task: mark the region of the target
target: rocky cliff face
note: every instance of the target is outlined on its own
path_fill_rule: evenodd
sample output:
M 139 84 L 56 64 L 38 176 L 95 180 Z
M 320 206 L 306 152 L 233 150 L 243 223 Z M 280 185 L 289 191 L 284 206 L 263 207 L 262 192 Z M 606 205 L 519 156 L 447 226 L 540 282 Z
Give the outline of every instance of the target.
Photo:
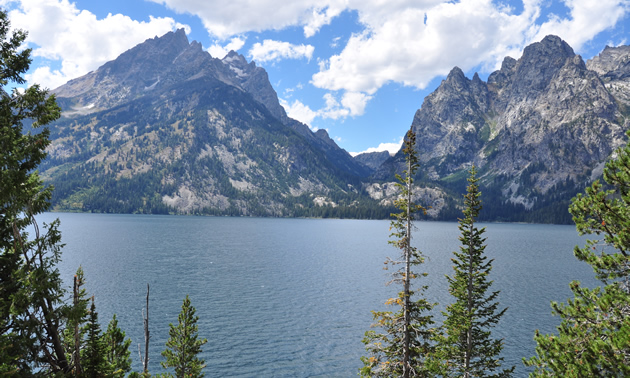
M 379 168 L 386 160 L 390 158 L 390 155 L 388 151 L 383 151 L 379 152 L 375 152 L 363 153 L 355 156 L 354 160 L 368 167 L 372 172 Z
M 628 89 L 627 85 L 628 49 L 607 49 L 587 67 L 581 57 L 575 54 L 568 44 L 556 36 L 548 36 L 541 41 L 526 47 L 520 59 L 505 58 L 500 70 L 492 73 L 484 83 L 477 75 L 468 80 L 457 66 L 433 93 L 426 97 L 422 107 L 417 111 L 411 126 L 418 136 L 418 150 L 423 166 L 424 180 L 445 184 L 463 180 L 465 170 L 473 163 L 481 168 L 481 178 L 486 186 L 495 188 L 502 195 L 494 200 L 522 205 L 529 210 L 548 202 L 544 199 L 550 195 L 558 196 L 560 190 L 570 195 L 599 175 L 603 165 L 615 148 L 626 142 L 624 133 L 630 126 L 630 114 L 619 103 L 627 103 Z M 399 169 L 403 156 L 399 153 L 396 158 L 383 166 L 374 174 L 376 178 L 384 179 Z
M 586 64 L 587 68 L 598 73 L 602 79 L 607 89 L 620 104 L 623 113 L 628 114 L 630 105 L 630 46 L 621 46 L 613 48 L 607 46 L 599 55 L 590 60 Z
M 54 204 L 59 208 L 89 211 L 194 213 L 240 215 L 310 215 L 319 207 L 348 208 L 372 199 L 361 191 L 359 176 L 367 176 L 367 169 L 334 143 L 323 130 L 314 133 L 306 126 L 288 117 L 281 106 L 264 70 L 233 51 L 223 59 L 212 58 L 197 42 L 189 43 L 183 29 L 146 41 L 96 70 L 53 91 L 64 111 L 64 117 L 51 127 L 53 142 L 49 148 L 49 159 L 42 167 L 44 179 L 56 187 Z

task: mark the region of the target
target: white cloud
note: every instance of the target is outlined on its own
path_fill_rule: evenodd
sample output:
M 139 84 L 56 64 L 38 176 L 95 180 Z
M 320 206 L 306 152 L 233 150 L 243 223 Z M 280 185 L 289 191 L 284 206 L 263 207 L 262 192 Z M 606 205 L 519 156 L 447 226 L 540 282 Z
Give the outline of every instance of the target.
M 9 3 L 9 16 L 12 27 L 28 30 L 28 42 L 33 48 L 33 56 L 53 60 L 61 60 L 61 69 L 53 70 L 47 67 L 41 67 L 25 77 L 31 83 L 38 83 L 45 87 L 55 88 L 71 79 L 87 73 L 148 38 L 164 34 L 182 26 L 170 18 L 152 18 L 147 22 L 139 22 L 121 14 L 109 15 L 103 19 L 97 19 L 95 15 L 87 11 L 77 9 L 76 5 L 66 0 L 24 0 Z
M 363 115 L 368 101 L 372 98 L 372 96 L 357 92 L 344 92 L 340 101 L 331 93 L 324 94 L 324 99 L 326 104 L 325 108 L 318 111 L 318 115 L 323 118 L 334 119 L 334 120 L 351 116 L 359 116 Z
M 373 97 L 363 93 L 357 92 L 345 92 L 342 98 L 341 103 L 345 108 L 349 109 L 350 116 L 359 116 L 364 114 L 365 108 L 368 101 Z
M 276 0 L 232 0 L 228 2 L 220 0 L 209 0 L 205 1 L 193 0 L 149 0 L 157 3 L 162 4 L 179 13 L 188 13 L 197 15 L 202 21 L 205 27 L 211 35 L 224 39 L 250 31 L 258 32 L 266 30 L 280 30 L 289 26 L 303 26 L 305 35 L 311 36 L 318 31 L 320 27 L 330 22 L 332 18 L 345 9 L 345 0 L 296 0 L 280 2 Z
M 338 16 L 344 9 L 342 5 L 336 6 L 334 3 L 325 7 L 312 9 L 312 14 L 311 12 L 310 17 L 306 17 L 306 23 L 304 27 L 304 33 L 307 38 L 311 37 L 317 33 L 321 27 L 330 23 L 334 17 Z
M 318 129 L 311 124 L 315 118 L 332 119 L 336 120 L 351 116 L 358 116 L 363 114 L 365 107 L 371 96 L 360 93 L 349 92 L 343 94 L 341 101 L 337 100 L 332 93 L 328 93 L 323 96 L 325 103 L 324 109 L 314 110 L 307 105 L 298 100 L 289 101 L 285 99 L 280 99 L 280 103 L 285 109 L 289 117 L 296 119 L 308 125 L 314 130 Z M 285 91 L 285 96 L 291 96 L 294 91 L 292 88 Z
M 217 44 L 211 46 L 208 50 L 211 56 L 217 58 L 222 59 L 231 51 L 238 51 L 244 46 L 246 39 L 239 37 L 235 37 L 230 40 L 230 42 L 224 46 Z
M 305 58 L 309 60 L 311 59 L 315 48 L 311 45 L 296 45 L 286 42 L 276 41 L 267 39 L 260 43 L 255 43 L 250 50 L 249 53 L 253 60 L 259 62 L 259 63 L 284 59 L 298 59 Z
M 382 143 L 377 146 L 379 147 L 371 147 L 364 151 L 360 152 L 350 152 L 351 156 L 355 156 L 362 153 L 376 152 L 387 151 L 392 155 L 399 151 L 401 147 L 403 142 L 403 138 L 401 138 L 399 142 L 395 143 Z
M 541 18 L 542 10 L 549 4 L 549 0 L 465 0 L 455 1 L 433 0 L 297 0 L 280 3 L 276 0 L 206 0 L 150 0 L 156 3 L 163 4 L 179 13 L 197 15 L 209 34 L 229 43 L 212 45 L 208 50 L 214 57 L 222 57 L 230 50 L 238 50 L 244 46 L 244 33 L 302 27 L 305 37 L 311 37 L 344 12 L 356 12 L 361 29 L 351 35 L 349 39 L 333 40 L 332 44 L 346 42 L 338 55 L 317 57 L 321 69 L 310 80 L 314 86 L 330 91 L 340 91 L 341 100 L 318 112 L 320 116 L 334 119 L 363 114 L 368 100 L 384 85 L 391 82 L 424 89 L 434 77 L 447 74 L 454 65 L 467 71 L 480 65 L 485 72 L 498 68 L 506 55 L 518 58 L 525 46 L 549 34 L 557 34 L 578 50 L 598 34 L 623 21 L 630 12 L 628 0 L 553 0 L 553 4 L 562 3 L 569 11 L 568 15 Z M 36 44 L 35 55 L 64 62 L 58 71 L 44 68 L 34 71 L 29 78 L 51 87 L 93 69 L 147 38 L 162 34 L 179 26 L 170 18 L 152 18 L 147 22 L 138 22 L 120 14 L 98 19 L 90 12 L 78 10 L 69 0 L 20 0 L 18 9 L 10 13 L 14 26 L 30 30 L 30 41 Z M 310 44 L 301 45 L 267 40 L 256 44 L 249 52 L 254 59 L 261 62 L 283 59 L 313 59 L 314 47 Z M 522 1 L 522 11 L 517 14 L 511 4 Z
M 280 104 L 284 107 L 286 112 L 288 116 L 301 122 L 307 125 L 314 131 L 318 128 L 311 126 L 313 120 L 318 116 L 318 112 L 314 111 L 309 107 L 298 100 L 295 100 L 291 103 L 283 99 L 280 99 Z
M 328 93 L 324 95 L 324 99 L 326 104 L 325 108 L 318 111 L 319 116 L 325 119 L 331 119 L 336 120 L 340 118 L 344 118 L 350 115 L 349 109 L 342 107 L 339 102 L 332 93 Z
M 545 36 L 551 34 L 557 35 L 564 39 L 574 49 L 579 51 L 583 44 L 589 41 L 596 35 L 603 31 L 612 27 L 630 12 L 630 2 L 626 1 L 612 0 L 566 0 L 565 4 L 570 10 L 570 18 L 564 18 L 554 17 L 541 25 L 538 29 L 536 35 L 533 39 L 535 41 L 541 40 Z
M 435 77 L 447 74 L 453 66 L 458 66 L 465 71 L 481 65 L 484 71 L 489 72 L 497 68 L 505 56 L 519 57 L 526 45 L 540 40 L 547 34 L 557 34 L 579 51 L 580 47 L 599 33 L 614 26 L 630 12 L 628 0 L 569 0 L 563 1 L 570 10 L 568 18 L 551 17 L 547 20 L 540 20 L 542 0 L 523 0 L 523 12 L 514 15 L 512 8 L 486 0 L 474 0 L 454 2 L 430 1 L 420 2 L 408 7 L 395 6 L 405 2 L 401 0 L 386 10 L 379 8 L 377 2 L 363 1 L 361 5 L 356 5 L 364 30 L 351 36 L 342 52 L 320 62 L 320 72 L 313 75 L 311 83 L 317 87 L 328 90 L 372 95 L 385 84 L 393 82 L 422 89 Z
M 521 16 L 502 12 L 489 0 L 471 0 L 454 3 L 441 3 L 426 7 L 410 8 L 383 14 L 379 18 L 371 14 L 360 15 L 367 28 L 361 33 L 352 35 L 341 54 L 330 57 L 321 71 L 313 76 L 312 82 L 315 86 L 330 90 L 342 90 L 372 94 L 389 81 L 424 89 L 434 77 L 446 74 L 455 65 L 465 70 L 485 62 L 494 64 L 505 56 L 514 45 L 520 51 L 524 43 L 523 36 L 533 21 L 537 8 L 527 6 Z

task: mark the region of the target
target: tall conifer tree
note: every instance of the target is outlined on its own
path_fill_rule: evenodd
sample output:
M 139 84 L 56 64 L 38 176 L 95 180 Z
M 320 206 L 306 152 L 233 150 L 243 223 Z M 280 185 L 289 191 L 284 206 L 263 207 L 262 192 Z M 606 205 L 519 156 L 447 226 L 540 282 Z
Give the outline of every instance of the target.
M 173 367 L 177 377 L 204 377 L 202 370 L 205 366 L 205 361 L 198 358 L 198 354 L 202 351 L 201 347 L 208 342 L 206 338 L 199 339 L 197 322 L 199 317 L 195 315 L 196 309 L 192 306 L 188 294 L 183 302 L 182 309 L 178 317 L 178 325 L 169 324 L 169 338 L 166 343 L 167 349 L 162 352 L 162 356 L 166 357 L 166 362 L 161 363 L 164 368 Z
M 401 194 L 395 205 L 401 212 L 391 215 L 395 218 L 391 223 L 392 235 L 396 239 L 389 242 L 401 251 L 401 260 L 388 259 L 385 263 L 386 267 L 400 265 L 402 267 L 394 272 L 392 282 L 403 285 L 398 297 L 387 300 L 386 304 L 400 307 L 398 311 L 373 312 L 376 323 L 372 326 L 381 328 L 385 333 L 379 333 L 373 330 L 367 331 L 363 341 L 370 356 L 361 358 L 364 364 L 360 371 L 360 375 L 380 377 L 399 376 L 405 377 L 428 376 L 426 357 L 431 352 L 430 338 L 431 334 L 432 316 L 428 313 L 434 306 L 423 297 L 415 298 L 414 294 L 419 296 L 426 288 L 424 285 L 413 291 L 411 284 L 413 279 L 426 276 L 426 273 L 413 272 L 413 267 L 423 263 L 424 257 L 421 252 L 412 246 L 412 232 L 415 215 L 418 211 L 427 212 L 424 208 L 416 204 L 413 197 L 413 177 L 418 167 L 418 158 L 415 149 L 415 134 L 410 130 L 406 135 L 403 151 L 406 157 L 406 166 L 403 177 L 396 175 Z
M 441 333 L 436 336 L 437 347 L 434 357 L 436 375 L 447 377 L 510 377 L 515 367 L 501 370 L 501 362 L 503 358 L 499 357 L 503 345 L 502 340 L 491 339 L 491 328 L 495 326 L 507 309 L 498 310 L 497 297 L 500 291 L 488 292 L 492 284 L 488 277 L 492 269 L 492 260 L 488 260 L 484 253 L 486 247 L 484 238 L 485 228 L 478 229 L 475 222 L 482 207 L 476 169 L 474 165 L 470 171 L 469 184 L 464 199 L 463 219 L 459 221 L 461 247 L 459 252 L 454 252 L 453 264 L 454 274 L 446 277 L 449 283 L 449 291 L 455 300 L 443 313 L 445 318 Z
M 87 323 L 85 327 L 86 339 L 82 355 L 83 372 L 85 377 L 92 377 L 92 378 L 104 376 L 107 369 L 106 358 L 105 360 L 106 350 L 103 341 L 102 333 L 98 319 L 98 314 L 95 307 L 94 297 L 92 297 Z
M 582 287 L 577 280 L 569 284 L 575 298 L 561 304 L 552 301 L 553 312 L 562 318 L 557 335 L 543 335 L 536 331 L 537 355 L 525 361 L 526 365 L 535 367 L 533 377 L 630 377 L 630 145 L 616 151 L 616 157 L 606 163 L 603 178 L 609 185 L 607 189 L 598 180 L 586 189 L 585 195 L 579 194 L 571 201 L 570 210 L 579 235 L 597 235 L 599 239 L 587 240 L 584 247 L 575 247 L 574 256 L 592 266 L 597 278 L 602 282 L 603 286 L 592 289 Z
M 32 369 L 69 372 L 70 367 L 67 360 L 61 335 L 64 308 L 62 298 L 64 292 L 56 265 L 60 259 L 60 234 L 58 230 L 58 221 L 51 223 L 43 233 L 35 221 L 35 216 L 48 209 L 52 189 L 43 187 L 42 182 L 35 170 L 46 155 L 45 150 L 49 143 L 49 131 L 45 128 L 38 133 L 24 132 L 23 123 L 31 124 L 36 128 L 47 124 L 60 116 L 60 111 L 53 96 L 34 85 L 23 91 L 14 90 L 10 93 L 0 89 L 0 215 L 0 301 L 0 372 L 8 374 L 17 372 L 21 375 L 28 375 Z M 11 31 L 7 13 L 0 9 L 0 87 L 25 84 L 24 76 L 29 67 L 31 50 L 20 47 L 26 39 L 26 33 L 20 30 Z M 25 231 L 29 225 L 33 227 L 34 237 L 30 239 Z
M 79 377 L 83 375 L 81 363 L 81 351 L 84 346 L 84 336 L 85 332 L 84 325 L 88 318 L 89 311 L 88 310 L 89 299 L 84 288 L 85 281 L 82 267 L 80 266 L 75 274 L 73 282 L 73 291 L 72 306 L 68 307 L 67 320 L 67 326 L 64 332 L 64 337 L 66 345 L 66 354 L 74 374 L 73 375 Z
M 124 337 L 127 335 L 118 326 L 118 321 L 115 314 L 114 314 L 103 337 L 106 353 L 106 359 L 108 366 L 108 373 L 115 377 L 124 377 L 126 373 L 131 372 L 131 360 L 129 348 L 131 344 L 131 339 Z

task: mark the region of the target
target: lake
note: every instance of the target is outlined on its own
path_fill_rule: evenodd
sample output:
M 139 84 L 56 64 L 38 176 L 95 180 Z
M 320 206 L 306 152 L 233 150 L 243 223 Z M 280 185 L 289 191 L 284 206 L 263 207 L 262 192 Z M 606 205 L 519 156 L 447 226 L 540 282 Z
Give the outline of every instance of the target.
M 122 328 L 132 340 L 131 352 L 136 372 L 142 369 L 138 353 L 138 344 L 144 345 L 142 311 L 145 306 L 146 288 L 150 284 L 150 373 L 164 372 L 160 365 L 170 323 L 176 323 L 184 297 L 188 294 L 197 311 L 200 336 L 208 339 L 202 355 L 208 365 L 205 371 L 207 377 L 355 377 L 361 364 L 359 358 L 364 354 L 363 335 L 372 322 L 371 310 L 384 310 L 383 301 L 399 292 L 399 287 L 384 285 L 389 279 L 382 266 L 387 256 L 395 257 L 398 251 L 389 244 L 389 221 L 164 216 L 46 213 L 38 217 L 39 222 L 60 218 L 64 250 L 60 271 L 69 289 L 73 275 L 80 264 L 84 268 L 87 292 L 94 296 L 103 330 L 115 312 Z M 534 355 L 533 331 L 554 332 L 560 318 L 551 316 L 550 300 L 565 301 L 571 294 L 568 283 L 577 278 L 590 287 L 595 284 L 591 268 L 573 257 L 573 247 L 584 242 L 571 225 L 479 224 L 487 227 L 486 255 L 495 259 L 491 276 L 494 281 L 493 290 L 500 290 L 499 300 L 508 310 L 493 333 L 494 337 L 505 339 L 505 365 L 517 365 L 516 376 L 527 376 L 520 359 Z M 450 258 L 459 245 L 457 223 L 417 222 L 413 242 L 428 258 L 422 269 L 430 274 L 420 281 L 429 286 L 426 297 L 439 304 L 436 314 L 450 301 L 444 274 L 452 274 Z

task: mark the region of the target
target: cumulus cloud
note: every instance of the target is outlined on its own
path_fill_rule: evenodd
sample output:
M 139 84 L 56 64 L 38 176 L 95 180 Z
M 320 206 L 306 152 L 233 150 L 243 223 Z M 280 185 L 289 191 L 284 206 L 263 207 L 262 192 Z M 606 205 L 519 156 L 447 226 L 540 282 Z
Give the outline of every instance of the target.
M 223 41 L 207 49 L 215 57 L 222 57 L 230 50 L 239 50 L 245 45 L 245 33 L 301 27 L 306 38 L 313 36 L 344 12 L 354 12 L 361 28 L 348 38 L 338 55 L 317 57 L 321 68 L 311 77 L 311 85 L 331 92 L 326 108 L 317 111 L 320 116 L 334 119 L 363 114 L 367 103 L 383 85 L 392 82 L 423 89 L 436 77 L 444 75 L 455 65 L 466 71 L 479 66 L 485 73 L 497 68 L 506 54 L 517 59 L 526 45 L 541 40 L 546 34 L 555 34 L 566 40 L 579 52 L 581 47 L 600 33 L 621 22 L 630 12 L 629 0 L 553 0 L 569 9 L 567 15 L 541 16 L 548 0 L 522 0 L 518 13 L 504 1 L 486 0 L 447 1 L 443 0 L 297 0 L 280 3 L 276 0 L 206 0 L 150 0 L 182 14 L 192 14 L 199 17 L 209 34 Z M 33 52 L 37 56 L 63 62 L 60 69 L 40 68 L 29 77 L 47 86 L 53 87 L 95 68 L 145 39 L 179 27 L 172 18 L 152 18 L 147 22 L 139 22 L 122 15 L 111 15 L 99 20 L 92 13 L 80 10 L 67 0 L 22 0 L 7 3 L 20 5 L 9 14 L 15 27 L 27 28 L 31 33 L 29 41 L 37 46 Z M 275 61 L 279 59 L 312 59 L 315 50 L 311 43 L 299 45 L 269 40 L 253 45 L 249 53 L 258 62 Z M 333 45 L 341 40 L 332 40 Z
M 564 3 L 570 10 L 570 18 L 561 18 L 555 15 L 541 25 L 537 30 L 534 40 L 541 40 L 545 36 L 551 34 L 558 35 L 571 45 L 575 50 L 579 51 L 583 44 L 589 41 L 596 35 L 612 27 L 630 12 L 630 3 L 626 1 L 612 0 L 600 0 L 596 1 L 588 0 L 569 0 Z
M 419 7 L 383 14 L 380 22 L 372 15 L 364 15 L 362 19 L 368 24 L 364 32 L 352 35 L 342 52 L 329 58 L 318 73 L 313 76 L 312 82 L 315 86 L 330 90 L 342 90 L 372 94 L 389 81 L 424 89 L 434 77 L 446 74 L 452 67 L 457 65 L 465 70 L 484 62 L 489 62 L 494 65 L 515 47 L 519 52 L 525 43 L 523 36 L 537 14 L 535 6 L 526 6 L 522 14 L 518 15 L 503 12 L 489 0 L 471 0 L 463 2 L 435 4 L 429 7 Z
M 604 30 L 613 26 L 629 13 L 629 3 L 623 0 L 569 0 L 564 2 L 570 10 L 569 17 L 563 18 L 553 15 L 541 24 L 541 0 L 524 0 L 522 13 L 515 14 L 512 8 L 487 0 L 470 0 L 457 2 L 427 1 L 408 8 L 394 6 L 386 12 L 378 8 L 376 2 L 367 1 L 357 7 L 361 21 L 365 27 L 363 31 L 352 35 L 342 52 L 320 62 L 320 71 L 313 76 L 311 82 L 314 86 L 328 90 L 371 95 L 387 83 L 394 82 L 421 89 L 425 88 L 433 78 L 447 74 L 452 67 L 458 66 L 465 71 L 480 66 L 487 72 L 497 69 L 505 56 L 519 57 L 524 47 L 533 42 L 541 40 L 546 34 L 555 34 L 566 40 L 578 51 L 582 45 Z
M 377 152 L 388 151 L 390 155 L 393 155 L 399 151 L 402 145 L 403 141 L 402 137 L 399 142 L 395 143 L 382 143 L 380 144 L 376 147 L 371 147 L 364 151 L 360 152 L 350 152 L 351 155 L 354 156 L 364 153 Z
M 289 117 L 293 118 L 306 124 L 313 130 L 317 130 L 317 127 L 312 126 L 312 122 L 317 118 L 338 120 L 350 116 L 359 116 L 363 114 L 367 103 L 371 97 L 361 93 L 348 92 L 343 94 L 340 101 L 331 93 L 326 93 L 323 97 L 325 105 L 322 109 L 314 110 L 307 105 L 298 100 L 290 101 L 286 99 L 280 99 L 280 103 L 285 109 Z M 292 96 L 293 89 L 285 90 L 285 95 Z
M 213 57 L 221 59 L 225 57 L 230 51 L 238 51 L 245 45 L 246 39 L 239 37 L 234 37 L 224 47 L 219 44 L 215 44 L 208 48 L 208 51 Z
M 359 116 L 364 114 L 365 108 L 368 101 L 373 97 L 363 93 L 357 92 L 345 92 L 342 98 L 341 103 L 344 107 L 348 109 L 350 116 Z
M 314 8 L 309 16 L 305 17 L 304 33 L 307 38 L 311 37 L 317 33 L 321 27 L 330 23 L 334 17 L 338 16 L 344 9 L 341 4 L 331 4 L 327 6 L 320 8 Z
M 276 41 L 267 39 L 260 43 L 255 43 L 250 50 L 249 53 L 252 59 L 260 63 L 264 62 L 280 60 L 281 59 L 298 59 L 305 58 L 309 60 L 311 59 L 315 48 L 311 45 L 303 45 L 305 44 L 296 45 L 286 42 Z
M 8 8 L 12 27 L 29 31 L 27 42 L 33 47 L 33 56 L 55 61 L 60 60 L 62 65 L 58 70 L 47 67 L 41 67 L 25 77 L 31 83 L 37 83 L 49 88 L 55 88 L 71 79 L 87 73 L 119 55 L 128 49 L 147 39 L 164 34 L 182 26 L 170 18 L 152 18 L 147 22 L 140 22 L 120 14 L 110 15 L 100 20 L 90 12 L 79 9 L 67 0 L 25 0 L 17 2 L 4 3 Z
M 280 104 L 284 107 L 286 112 L 288 116 L 305 124 L 309 126 L 314 132 L 318 129 L 312 126 L 312 122 L 319 114 L 315 111 L 314 111 L 308 106 L 304 104 L 298 100 L 295 100 L 291 103 L 284 99 L 280 99 Z
M 298 0 L 279 2 L 275 0 L 232 0 L 228 2 L 220 0 L 199 1 L 195 0 L 149 0 L 156 3 L 163 4 L 178 13 L 188 13 L 197 15 L 202 21 L 209 33 L 217 38 L 224 39 L 250 31 L 258 32 L 268 30 L 279 30 L 291 26 L 303 26 L 305 35 L 311 36 L 318 31 L 320 27 L 328 23 L 336 16 L 345 9 L 344 0 Z

